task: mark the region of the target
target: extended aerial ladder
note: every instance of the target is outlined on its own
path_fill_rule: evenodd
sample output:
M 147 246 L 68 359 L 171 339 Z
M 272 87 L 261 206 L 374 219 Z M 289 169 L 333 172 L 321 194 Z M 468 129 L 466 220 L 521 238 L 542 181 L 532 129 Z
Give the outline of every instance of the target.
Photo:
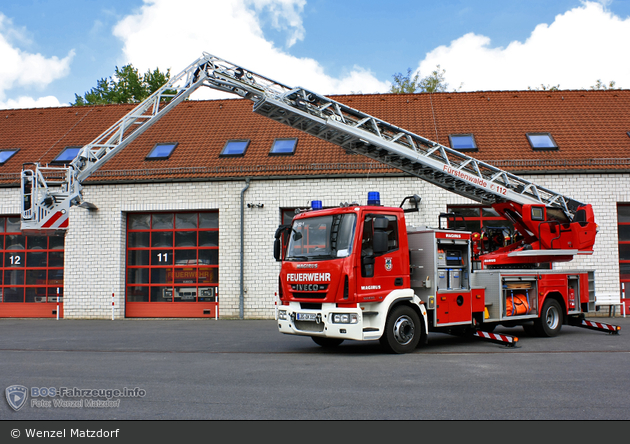
M 47 234 L 68 229 L 69 207 L 76 205 L 92 210 L 97 209 L 94 205 L 83 200 L 82 185 L 84 180 L 125 147 L 203 84 L 205 78 L 199 69 L 205 62 L 205 57 L 201 57 L 176 76 L 172 77 L 167 83 L 92 141 L 83 147 L 75 158 L 66 166 L 51 166 L 34 163 L 24 164 L 21 176 L 22 201 L 21 206 L 21 227 L 23 232 Z
M 68 209 L 73 205 L 95 207 L 82 199 L 82 182 L 103 164 L 199 87 L 204 86 L 252 100 L 254 112 L 354 152 L 386 164 L 452 192 L 481 203 L 491 205 L 518 227 L 524 235 L 523 241 L 501 252 L 505 257 L 510 256 L 517 262 L 538 261 L 541 254 L 553 256 L 557 260 L 570 260 L 576 253 L 592 253 L 596 230 L 591 206 L 537 185 L 532 182 L 326 97 L 300 87 L 292 88 L 206 53 L 85 147 L 67 167 L 42 166 L 38 164 L 26 165 L 22 172 L 22 230 L 26 232 L 42 232 L 68 228 Z M 543 209 L 563 217 L 547 218 Z

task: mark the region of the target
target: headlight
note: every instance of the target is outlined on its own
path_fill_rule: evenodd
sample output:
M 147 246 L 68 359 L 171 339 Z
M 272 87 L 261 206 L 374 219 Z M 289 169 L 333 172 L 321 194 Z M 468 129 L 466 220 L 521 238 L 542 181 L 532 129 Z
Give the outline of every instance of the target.
M 285 310 L 279 310 L 278 315 L 279 320 L 287 320 L 287 311 Z
M 332 315 L 332 322 L 336 324 L 354 324 L 358 323 L 358 315 L 353 313 L 336 313 Z

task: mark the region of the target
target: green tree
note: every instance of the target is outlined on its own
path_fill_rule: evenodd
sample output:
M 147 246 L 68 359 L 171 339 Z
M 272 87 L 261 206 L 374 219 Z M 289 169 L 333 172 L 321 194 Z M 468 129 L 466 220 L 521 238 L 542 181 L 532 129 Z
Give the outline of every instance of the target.
M 610 81 L 608 85 L 607 85 L 601 81 L 601 79 L 596 80 L 596 84 L 590 87 L 591 90 L 603 90 L 614 89 L 618 89 L 620 88 L 615 88 L 616 82 L 614 81 Z
M 532 88 L 533 87 L 528 86 L 528 90 L 533 90 L 552 91 L 556 91 L 560 90 L 560 86 L 559 84 L 554 86 L 555 85 L 547 85 L 541 84 L 540 87 L 536 87 Z
M 75 94 L 75 102 L 70 105 L 75 106 L 96 105 L 116 103 L 137 103 L 144 100 L 163 85 L 170 79 L 170 69 L 165 72 L 161 72 L 158 67 L 154 71 L 149 70 L 143 75 L 139 74 L 138 69 L 129 64 L 120 68 L 116 67 L 114 76 L 98 80 L 96 86 L 82 96 Z
M 600 90 L 621 89 L 616 87 L 616 81 L 611 81 L 607 84 L 598 79 L 595 85 L 589 87 L 592 90 Z M 560 89 L 560 84 L 554 86 L 552 85 L 546 85 L 542 84 L 538 87 L 528 87 L 529 90 L 557 91 L 561 90 Z
M 449 86 L 445 79 L 446 70 L 437 65 L 435 70 L 429 75 L 423 78 L 420 78 L 419 72 L 412 76 L 412 72 L 410 68 L 407 69 L 407 74 L 397 73 L 393 75 L 394 82 L 390 89 L 391 93 L 401 94 L 410 93 L 423 93 L 444 92 L 448 90 Z M 462 85 L 458 88 L 461 89 Z
M 414 93 L 418 91 L 419 87 L 419 73 L 417 73 L 412 77 L 411 67 L 407 69 L 407 74 L 397 73 L 393 75 L 394 81 L 390 89 L 391 93 L 399 94 Z

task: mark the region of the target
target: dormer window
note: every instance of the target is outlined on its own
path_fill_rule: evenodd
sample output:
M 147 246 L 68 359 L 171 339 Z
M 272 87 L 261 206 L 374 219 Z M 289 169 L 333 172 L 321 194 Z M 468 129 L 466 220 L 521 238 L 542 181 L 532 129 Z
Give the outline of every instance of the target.
M 169 158 L 176 147 L 178 143 L 159 143 L 154 146 L 151 152 L 147 155 L 146 160 L 163 160 Z
M 557 149 L 558 147 L 550 133 L 527 133 L 527 137 L 531 147 L 534 149 Z
M 476 150 L 477 148 L 473 134 L 450 134 L 449 137 L 451 148 L 458 150 Z
M 76 158 L 80 151 L 82 147 L 67 147 L 51 162 L 56 163 L 69 163 Z
M 4 164 L 20 150 L 17 149 L 9 149 L 5 150 L 0 150 L 0 165 Z

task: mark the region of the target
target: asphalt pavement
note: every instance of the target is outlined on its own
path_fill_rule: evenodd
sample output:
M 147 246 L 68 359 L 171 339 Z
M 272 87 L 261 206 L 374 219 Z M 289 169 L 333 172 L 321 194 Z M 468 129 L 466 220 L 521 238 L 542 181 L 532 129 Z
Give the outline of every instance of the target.
M 348 341 L 333 350 L 320 348 L 309 338 L 279 334 L 273 320 L 94 320 L 0 319 L 0 387 L 24 386 L 28 393 L 24 404 L 17 410 L 6 401 L 0 402 L 0 420 L 17 420 L 331 420 L 630 420 L 630 318 L 591 318 L 622 326 L 619 336 L 565 325 L 557 338 L 528 337 L 521 328 L 497 328 L 496 332 L 519 336 L 518 346 L 511 348 L 477 339 L 431 333 L 428 344 L 407 355 L 387 355 L 377 342 Z

